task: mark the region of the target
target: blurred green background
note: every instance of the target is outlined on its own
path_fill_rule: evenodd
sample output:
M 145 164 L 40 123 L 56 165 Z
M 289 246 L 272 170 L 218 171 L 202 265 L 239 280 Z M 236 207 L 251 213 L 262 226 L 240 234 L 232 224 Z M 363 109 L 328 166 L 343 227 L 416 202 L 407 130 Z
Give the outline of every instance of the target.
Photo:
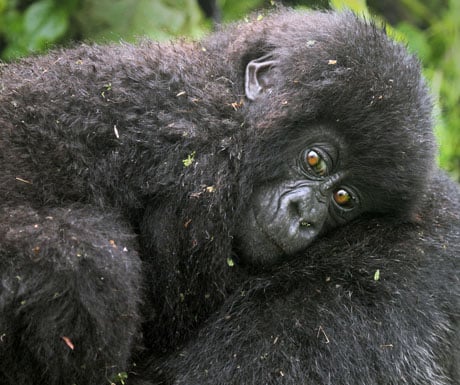
M 296 7 L 323 8 L 350 8 L 360 14 L 370 15 L 387 24 L 391 34 L 397 39 L 405 41 L 411 50 L 419 56 L 436 101 L 436 131 L 440 145 L 439 161 L 441 166 L 450 172 L 453 177 L 460 181 L 460 0 L 288 0 L 282 1 L 266 0 L 37 0 L 0 0 L 0 57 L 2 61 L 8 61 L 37 52 L 42 52 L 56 45 L 68 45 L 78 41 L 133 41 L 140 36 L 148 36 L 159 41 L 180 36 L 198 38 L 212 30 L 216 24 L 241 19 L 251 12 L 263 13 L 280 4 Z

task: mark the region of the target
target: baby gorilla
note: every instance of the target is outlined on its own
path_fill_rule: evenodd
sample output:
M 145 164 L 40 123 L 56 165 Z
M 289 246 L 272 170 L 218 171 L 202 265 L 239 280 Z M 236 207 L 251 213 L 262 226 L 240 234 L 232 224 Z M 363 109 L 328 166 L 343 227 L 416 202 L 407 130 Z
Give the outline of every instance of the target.
M 82 46 L 1 66 L 0 85 L 0 378 L 1 384 L 99 384 L 128 380 L 152 384 L 456 384 L 459 379 L 459 276 L 459 188 L 434 168 L 435 145 L 432 134 L 431 103 L 416 59 L 372 24 L 361 21 L 350 13 L 293 12 L 285 9 L 259 20 L 232 25 L 197 43 Z

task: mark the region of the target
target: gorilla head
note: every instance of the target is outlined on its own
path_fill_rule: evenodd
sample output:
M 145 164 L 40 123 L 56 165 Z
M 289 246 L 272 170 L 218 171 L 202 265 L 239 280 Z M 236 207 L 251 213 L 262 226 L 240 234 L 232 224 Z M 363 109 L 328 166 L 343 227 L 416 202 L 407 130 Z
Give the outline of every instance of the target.
M 353 17 L 317 13 L 306 24 L 300 15 L 288 14 L 285 20 L 277 20 L 277 36 L 261 33 L 265 38 L 265 51 L 247 64 L 245 71 L 245 95 L 250 100 L 248 108 L 253 132 L 263 137 L 256 154 L 249 152 L 246 159 L 257 159 L 262 174 L 256 176 L 257 185 L 244 211 L 237 231 L 241 261 L 267 266 L 306 248 L 319 236 L 338 226 L 342 226 L 362 214 L 387 214 L 410 219 L 411 211 L 422 194 L 422 186 L 431 167 L 435 153 L 434 142 L 431 131 L 431 106 L 417 60 L 407 55 L 405 49 L 388 38 L 374 26 L 356 22 Z M 269 18 L 262 25 L 270 26 L 272 22 Z

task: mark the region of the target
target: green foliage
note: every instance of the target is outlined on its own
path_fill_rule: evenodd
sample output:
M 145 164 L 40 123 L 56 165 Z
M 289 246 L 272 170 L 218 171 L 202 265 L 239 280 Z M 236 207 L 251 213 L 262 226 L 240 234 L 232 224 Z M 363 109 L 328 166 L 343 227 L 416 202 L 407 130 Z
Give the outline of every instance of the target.
M 146 36 L 156 40 L 165 40 L 175 36 L 187 36 L 196 38 L 209 30 L 210 23 L 206 23 L 200 10 L 195 0 L 119 0 L 115 2 L 111 0 L 101 0 L 95 1 L 85 0 L 75 16 L 79 31 L 84 38 L 94 41 L 121 40 L 134 40 L 141 36 Z
M 188 36 L 196 38 L 202 35 L 210 29 L 210 22 L 205 21 L 201 12 L 195 0 L 110 0 L 38 0 L 34 1 L 20 0 L 0 0 L 0 43 L 0 55 L 2 59 L 9 60 L 36 52 L 40 52 L 52 46 L 65 40 L 86 40 L 106 42 L 110 40 L 134 40 L 139 37 L 146 36 L 156 40 L 164 40 L 176 36 Z
M 254 10 L 261 7 L 267 3 L 263 0 L 248 0 L 244 1 L 226 0 L 218 0 L 218 4 L 220 5 L 222 12 L 223 17 L 223 21 L 230 21 L 234 20 L 241 19 L 249 13 Z
M 69 27 L 70 16 L 75 10 L 78 4 L 78 0 L 69 0 L 65 1 L 51 0 L 45 0 L 35 1 L 22 12 L 18 9 L 21 1 L 11 0 L 0 0 L 0 35 L 6 42 L 6 46 L 2 53 L 2 58 L 9 59 L 19 56 L 23 56 L 32 52 L 41 51 L 46 48 L 51 44 L 57 42 L 64 37 Z
M 349 9 L 353 10 L 356 14 L 366 16 L 370 15 L 366 4 L 366 0 L 330 0 L 330 3 L 333 8 L 337 10 L 348 9 Z
M 438 12 L 432 12 L 421 2 L 414 0 L 405 0 L 412 12 L 417 23 L 427 26 L 423 29 L 404 21 L 396 27 L 406 36 L 409 48 L 419 56 L 425 69 L 425 74 L 430 83 L 437 107 L 436 126 L 436 131 L 440 145 L 440 152 L 439 161 L 441 166 L 451 172 L 456 179 L 460 181 L 460 17 L 460 2 L 456 0 L 449 0 L 447 7 L 441 7 L 439 2 L 431 0 L 432 6 Z

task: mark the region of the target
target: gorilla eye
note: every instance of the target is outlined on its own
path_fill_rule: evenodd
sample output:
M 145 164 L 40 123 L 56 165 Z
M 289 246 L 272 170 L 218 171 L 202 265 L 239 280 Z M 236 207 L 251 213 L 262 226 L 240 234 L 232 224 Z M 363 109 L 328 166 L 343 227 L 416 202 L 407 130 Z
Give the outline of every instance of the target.
M 352 195 L 346 190 L 342 188 L 333 193 L 333 198 L 335 202 L 335 203 L 341 207 L 345 208 L 349 208 L 353 207 L 354 203 Z
M 312 171 L 315 175 L 320 176 L 324 176 L 328 174 L 328 165 L 326 161 L 322 155 L 317 151 L 315 150 L 308 150 L 305 155 L 305 162 L 308 167 L 308 169 Z

